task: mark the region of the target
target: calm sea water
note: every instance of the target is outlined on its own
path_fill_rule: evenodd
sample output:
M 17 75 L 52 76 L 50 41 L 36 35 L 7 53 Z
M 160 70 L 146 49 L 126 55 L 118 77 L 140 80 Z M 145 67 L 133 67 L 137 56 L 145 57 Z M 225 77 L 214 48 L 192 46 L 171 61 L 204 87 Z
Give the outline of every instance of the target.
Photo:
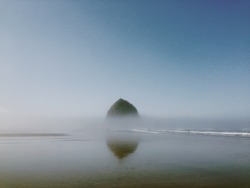
M 1 132 L 0 137 L 0 188 L 43 188 L 58 187 L 62 188 L 87 187 L 191 187 L 231 187 L 250 188 L 250 133 L 244 130 L 227 129 L 220 130 L 212 129 L 207 130 L 187 129 L 177 129 L 162 127 L 147 127 L 149 126 L 124 129 L 101 129 L 81 128 L 58 132 L 33 132 L 29 131 L 23 132 Z

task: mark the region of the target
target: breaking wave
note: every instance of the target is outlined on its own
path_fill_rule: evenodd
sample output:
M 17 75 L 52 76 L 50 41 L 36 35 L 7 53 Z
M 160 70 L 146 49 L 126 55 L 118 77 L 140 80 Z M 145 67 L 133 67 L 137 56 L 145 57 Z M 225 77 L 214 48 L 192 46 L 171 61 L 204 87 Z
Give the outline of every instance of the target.
M 152 134 L 166 134 L 170 133 L 179 134 L 185 134 L 202 135 L 219 136 L 232 136 L 245 137 L 249 137 L 250 139 L 250 132 L 236 131 L 214 131 L 196 130 L 159 130 L 141 129 L 132 129 L 131 132 L 145 133 Z

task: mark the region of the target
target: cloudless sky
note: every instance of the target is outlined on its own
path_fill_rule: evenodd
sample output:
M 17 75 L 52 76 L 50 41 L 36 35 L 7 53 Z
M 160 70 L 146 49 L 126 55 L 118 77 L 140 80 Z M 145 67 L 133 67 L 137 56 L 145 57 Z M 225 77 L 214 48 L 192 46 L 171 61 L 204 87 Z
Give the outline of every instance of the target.
M 21 115 L 63 116 L 83 117 L 105 116 L 108 109 L 114 102 L 120 98 L 126 99 L 135 105 L 141 114 L 157 117 L 211 117 L 250 118 L 250 0 L 234 0 L 209 1 L 201 0 L 92 0 L 21 0 L 0 0 L 0 116 Z

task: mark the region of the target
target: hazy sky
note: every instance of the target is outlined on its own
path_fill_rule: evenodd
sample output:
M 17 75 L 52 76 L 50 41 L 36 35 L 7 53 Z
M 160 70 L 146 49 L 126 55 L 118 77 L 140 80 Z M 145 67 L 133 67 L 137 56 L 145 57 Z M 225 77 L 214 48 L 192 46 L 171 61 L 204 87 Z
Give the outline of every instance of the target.
M 105 116 L 108 109 L 117 99 L 122 98 L 126 99 L 135 105 L 141 114 L 162 117 L 250 117 L 250 0 L 222 0 L 218 1 L 188 0 L 150 0 L 82 0 L 0 0 L 0 116 L 21 115 L 66 116 L 88 117 L 99 116 Z

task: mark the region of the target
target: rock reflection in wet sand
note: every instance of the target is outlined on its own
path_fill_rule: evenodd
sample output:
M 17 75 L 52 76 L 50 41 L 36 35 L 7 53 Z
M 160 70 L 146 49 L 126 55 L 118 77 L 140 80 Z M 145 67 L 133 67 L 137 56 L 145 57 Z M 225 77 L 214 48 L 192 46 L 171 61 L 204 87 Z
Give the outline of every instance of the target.
M 113 155 L 119 159 L 121 159 L 125 158 L 136 151 L 138 144 L 139 143 L 137 138 L 131 135 L 127 135 L 126 133 L 110 133 L 107 135 L 106 142 L 106 143 L 108 147 L 113 154 Z
M 138 144 L 137 142 L 127 141 L 107 141 L 107 144 L 109 148 L 112 152 L 118 159 L 122 159 L 128 156 L 128 155 L 133 153 L 137 148 Z

